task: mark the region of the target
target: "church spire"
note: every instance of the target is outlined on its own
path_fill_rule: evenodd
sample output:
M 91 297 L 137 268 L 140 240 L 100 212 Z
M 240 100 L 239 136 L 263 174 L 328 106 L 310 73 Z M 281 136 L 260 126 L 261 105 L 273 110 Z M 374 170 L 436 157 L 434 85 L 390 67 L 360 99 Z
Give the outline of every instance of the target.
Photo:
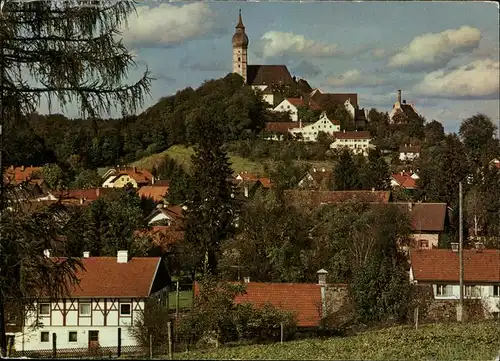
M 239 9 L 239 19 L 238 23 L 236 27 L 237 29 L 240 28 L 245 29 L 244 25 L 243 25 L 241 13 L 241 9 Z

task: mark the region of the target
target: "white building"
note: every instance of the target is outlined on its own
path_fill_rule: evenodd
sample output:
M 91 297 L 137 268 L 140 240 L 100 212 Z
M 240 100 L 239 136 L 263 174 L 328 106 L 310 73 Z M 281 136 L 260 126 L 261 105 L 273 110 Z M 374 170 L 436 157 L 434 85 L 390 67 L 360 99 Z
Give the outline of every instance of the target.
M 335 132 L 333 135 L 335 140 L 330 146 L 331 149 L 340 149 L 345 147 L 350 149 L 354 154 L 359 154 L 367 156 L 370 149 L 374 148 L 374 145 L 370 144 L 372 138 L 369 131 L 344 131 L 342 132 Z
M 420 146 L 416 145 L 413 145 L 409 144 L 409 145 L 405 144 L 405 145 L 400 147 L 399 150 L 399 158 L 402 162 L 403 161 L 411 162 L 417 159 L 420 155 Z
M 303 127 L 295 128 L 290 129 L 289 132 L 295 136 L 300 136 L 305 141 L 317 141 L 318 134 L 321 132 L 325 133 L 329 135 L 334 135 L 335 133 L 340 131 L 340 126 L 339 122 L 335 120 L 331 120 L 327 117 L 326 112 L 323 112 L 320 117 L 319 120 L 314 123 L 307 125 Z
M 454 250 L 444 249 L 422 250 L 412 250 L 411 255 L 410 282 L 432 286 L 433 294 L 435 300 L 455 302 L 459 299 L 460 292 L 459 279 L 459 256 L 458 247 L 454 247 Z M 499 314 L 500 296 L 500 250 L 486 250 L 480 248 L 472 250 L 464 250 L 464 297 L 468 299 L 475 299 L 482 300 L 486 314 L 497 318 Z
M 63 300 L 37 300 L 33 309 L 27 312 L 20 332 L 14 334 L 16 351 L 31 350 L 50 350 L 55 335 L 57 350 L 66 349 L 94 347 L 116 347 L 118 343 L 118 333 L 121 329 L 121 346 L 137 346 L 136 341 L 128 331 L 144 308 L 145 301 L 148 297 L 157 296 L 164 302 L 167 294 L 167 272 L 161 265 L 161 257 L 145 257 L 129 259 L 127 251 L 119 251 L 117 257 L 89 257 L 87 251 L 82 259 L 84 270 L 79 270 L 76 275 L 80 281 L 77 286 L 71 286 L 70 294 Z M 34 327 L 38 323 L 41 327 Z
M 304 100 L 300 98 L 286 98 L 273 109 L 273 111 L 278 112 L 288 112 L 290 113 L 290 117 L 293 122 L 297 122 L 299 119 L 298 113 L 298 109 L 300 106 L 304 106 Z

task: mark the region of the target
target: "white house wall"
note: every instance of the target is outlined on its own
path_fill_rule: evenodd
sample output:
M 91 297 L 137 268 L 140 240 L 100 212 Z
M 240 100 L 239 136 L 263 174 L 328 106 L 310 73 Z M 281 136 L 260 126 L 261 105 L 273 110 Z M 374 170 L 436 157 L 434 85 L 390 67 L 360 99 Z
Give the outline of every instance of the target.
M 294 135 L 302 134 L 302 139 L 305 141 L 317 141 L 317 139 L 319 132 L 323 132 L 330 135 L 333 135 L 333 133 L 340 131 L 340 126 L 332 123 L 326 116 L 322 116 L 319 120 L 314 123 L 301 128 L 294 128 L 289 130 L 290 133 Z
M 152 218 L 148 223 L 149 224 L 153 224 L 157 222 L 163 221 L 167 220 L 170 225 L 170 222 L 173 220 L 168 217 L 168 216 L 161 212 L 160 212 Z
M 292 104 L 286 99 L 279 104 L 274 108 L 274 111 L 279 112 L 290 112 L 290 117 L 293 122 L 297 122 L 298 120 L 298 110 L 296 106 Z
M 40 350 L 51 349 L 53 334 L 57 334 L 57 349 L 88 347 L 88 331 L 99 331 L 99 346 L 104 347 L 110 347 L 117 346 L 118 327 L 122 327 L 122 346 L 135 346 L 136 342 L 129 333 L 129 328 L 139 317 L 140 311 L 144 309 L 144 300 L 127 298 L 117 299 L 100 299 L 75 299 L 56 302 L 51 302 L 50 315 L 39 315 L 38 321 L 41 327 L 35 329 L 31 326 L 37 321 L 38 304 L 36 305 L 37 311 L 30 311 L 26 318 L 24 331 L 15 334 L 15 344 L 16 350 Z M 90 303 L 91 311 L 89 316 L 78 315 L 81 303 Z M 131 315 L 120 315 L 120 304 L 131 304 Z M 69 331 L 77 333 L 77 342 L 69 342 Z M 49 332 L 49 342 L 41 342 L 41 332 Z
M 481 299 L 486 309 L 490 312 L 500 312 L 500 310 L 498 306 L 500 302 L 500 297 L 496 296 L 493 296 L 493 285 L 476 285 L 476 286 L 480 294 L 476 297 L 467 297 L 464 289 L 464 297 L 470 299 Z M 448 296 L 442 296 L 437 294 L 437 284 L 432 284 L 433 288 L 434 298 L 437 300 L 460 300 L 460 286 L 457 284 L 451 284 L 447 285 L 450 291 Z M 466 284 L 465 288 L 470 285 Z M 441 285 L 446 283 L 440 283 Z

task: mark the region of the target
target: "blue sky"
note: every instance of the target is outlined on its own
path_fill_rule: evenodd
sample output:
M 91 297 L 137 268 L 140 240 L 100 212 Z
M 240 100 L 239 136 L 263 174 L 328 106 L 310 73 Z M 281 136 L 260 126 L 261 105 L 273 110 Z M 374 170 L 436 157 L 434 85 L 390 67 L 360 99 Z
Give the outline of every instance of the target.
M 429 120 L 436 119 L 444 124 L 446 131 L 457 131 L 460 120 L 480 112 L 490 116 L 496 123 L 499 118 L 499 37 L 498 4 L 493 2 L 280 2 L 180 2 L 145 1 L 137 7 L 137 13 L 130 16 L 128 29 L 124 29 L 123 38 L 126 44 L 137 56 L 138 69 L 131 72 L 129 82 L 133 81 L 147 65 L 155 77 L 150 98 L 145 107 L 152 105 L 161 97 L 170 95 L 188 86 L 197 87 L 205 80 L 222 77 L 231 71 L 231 40 L 240 7 L 249 40 L 249 64 L 286 64 L 292 74 L 307 79 L 311 85 L 325 92 L 358 92 L 360 107 L 389 111 L 396 97 L 396 91 L 402 88 L 403 98 L 413 103 L 419 112 Z M 70 107 L 64 112 L 69 116 L 76 116 L 75 108 Z M 47 112 L 43 105 L 39 111 Z

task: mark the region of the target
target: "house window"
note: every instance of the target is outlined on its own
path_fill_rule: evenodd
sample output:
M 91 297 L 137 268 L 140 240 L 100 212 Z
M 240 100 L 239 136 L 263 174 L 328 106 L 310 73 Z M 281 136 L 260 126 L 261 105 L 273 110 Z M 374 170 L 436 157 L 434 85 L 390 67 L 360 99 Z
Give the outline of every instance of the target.
M 499 297 L 500 295 L 500 285 L 494 285 L 493 288 L 493 296 L 495 297 Z
M 242 58 L 238 57 L 238 61 L 241 61 L 241 59 Z
M 131 304 L 129 303 L 125 303 L 120 305 L 120 315 L 131 315 Z
M 429 244 L 427 240 L 424 240 L 422 239 L 418 241 L 419 248 L 424 249 L 425 249 L 429 248 Z
M 436 296 L 445 297 L 451 296 L 452 295 L 451 288 L 449 285 L 445 285 L 441 284 L 440 285 L 436 285 Z
M 71 331 L 70 330 L 69 335 L 68 341 L 71 342 L 77 342 L 77 332 L 75 331 Z
M 45 331 L 43 332 L 41 332 L 41 339 L 40 337 L 41 342 L 49 342 L 49 332 Z
M 81 303 L 79 306 L 79 312 L 80 316 L 90 316 L 91 312 L 91 307 L 90 303 Z
M 39 314 L 42 315 L 50 315 L 50 304 L 48 303 L 41 303 L 43 304 L 39 304 Z
M 480 297 L 480 288 L 474 285 L 469 285 L 471 286 L 465 286 L 465 296 L 468 297 Z

